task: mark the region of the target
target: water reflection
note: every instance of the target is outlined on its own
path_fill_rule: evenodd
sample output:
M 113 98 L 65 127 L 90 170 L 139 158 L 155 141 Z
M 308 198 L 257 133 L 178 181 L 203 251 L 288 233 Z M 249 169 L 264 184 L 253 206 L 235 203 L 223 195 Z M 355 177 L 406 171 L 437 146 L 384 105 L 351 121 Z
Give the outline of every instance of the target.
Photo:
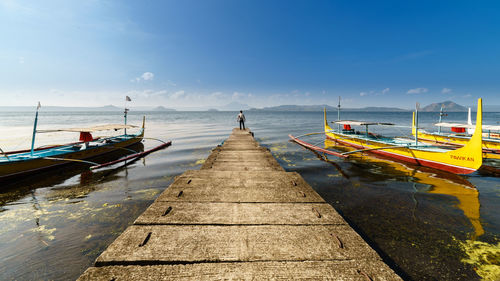
M 434 194 L 440 194 L 455 197 L 458 201 L 457 207 L 463 212 L 470 222 L 474 230 L 471 234 L 472 241 L 485 233 L 480 221 L 480 210 L 479 193 L 475 186 L 462 176 L 457 175 L 419 166 L 408 165 L 386 159 L 380 158 L 372 154 L 362 153 L 354 155 L 351 157 L 358 161 L 369 161 L 378 165 L 383 164 L 385 172 L 387 167 L 392 170 L 389 176 L 396 175 L 404 175 L 410 178 L 406 180 L 423 185 L 415 189 L 419 192 L 424 192 Z M 354 148 L 340 146 L 331 140 L 325 139 L 325 148 L 347 151 L 354 150 Z M 349 178 L 349 174 L 342 170 L 339 165 L 335 163 L 336 168 L 344 177 Z M 333 164 L 335 162 L 329 160 L 325 156 L 315 153 L 320 159 Z M 374 169 L 367 169 L 363 172 L 372 173 Z

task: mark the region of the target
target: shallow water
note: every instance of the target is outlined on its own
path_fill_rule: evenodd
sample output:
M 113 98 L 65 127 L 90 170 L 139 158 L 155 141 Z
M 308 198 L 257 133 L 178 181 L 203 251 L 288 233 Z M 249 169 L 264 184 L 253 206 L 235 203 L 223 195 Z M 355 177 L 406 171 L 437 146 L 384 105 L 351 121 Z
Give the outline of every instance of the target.
M 321 112 L 250 112 L 245 112 L 248 126 L 253 130 L 258 141 L 267 146 L 286 170 L 299 172 L 313 188 L 374 246 L 388 263 L 407 279 L 420 280 L 478 280 L 482 278 L 493 280 L 499 277 L 500 251 L 500 216 L 497 209 L 500 204 L 500 179 L 489 174 L 477 173 L 467 176 L 458 176 L 366 155 L 359 156 L 346 160 L 332 157 L 327 159 L 288 141 L 288 134 L 300 135 L 306 133 L 322 131 L 323 116 Z M 147 116 L 146 137 L 173 141 L 172 146 L 133 163 L 90 172 L 80 165 L 27 178 L 23 181 L 4 186 L 0 192 L 0 279 L 32 280 L 36 279 L 65 280 L 77 278 L 118 235 L 135 220 L 172 181 L 174 177 L 189 169 L 198 169 L 213 148 L 227 138 L 235 124 L 236 112 L 131 112 L 128 123 L 139 125 L 143 114 Z M 0 149 L 9 150 L 28 148 L 30 144 L 33 113 L 0 112 Z M 82 126 L 122 122 L 122 113 L 66 113 L 41 111 L 38 129 Z M 395 136 L 409 135 L 410 113 L 387 113 L 345 112 L 342 118 L 394 122 L 402 127 L 380 128 L 379 133 Z M 72 141 L 79 136 L 74 133 L 51 133 L 37 135 L 37 146 Z M 421 124 L 429 127 L 437 118 L 437 113 L 422 113 Z M 485 124 L 496 124 L 500 113 L 484 113 Z M 446 121 L 464 121 L 467 115 L 463 113 L 450 113 Z M 308 141 L 329 147 L 320 135 L 311 137 Z M 155 146 L 157 141 L 148 139 L 144 143 L 145 149 Z M 330 113 L 330 120 L 336 119 L 336 113 Z

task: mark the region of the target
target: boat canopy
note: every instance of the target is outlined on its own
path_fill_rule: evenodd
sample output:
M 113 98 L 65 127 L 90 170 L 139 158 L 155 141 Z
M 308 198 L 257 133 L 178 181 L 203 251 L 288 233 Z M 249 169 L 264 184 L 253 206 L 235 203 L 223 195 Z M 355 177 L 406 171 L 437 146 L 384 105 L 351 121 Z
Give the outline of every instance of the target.
M 436 126 L 443 127 L 447 127 L 452 128 L 450 127 L 460 128 L 464 128 L 475 129 L 475 125 L 472 125 L 460 123 L 454 123 L 443 122 L 434 124 Z M 484 130 L 496 131 L 500 131 L 500 125 L 483 125 L 482 128 Z
M 394 125 L 393 123 L 377 122 L 358 121 L 352 120 L 342 120 L 338 121 L 331 121 L 331 123 L 333 123 L 345 125 L 359 126 L 378 125 Z
M 137 128 L 138 127 L 134 125 L 114 124 L 108 124 L 104 125 L 101 125 L 92 127 L 72 128 L 55 129 L 51 130 L 38 130 L 36 131 L 40 133 L 59 132 L 86 132 L 90 133 L 98 131 L 112 130 L 127 129 L 133 128 Z

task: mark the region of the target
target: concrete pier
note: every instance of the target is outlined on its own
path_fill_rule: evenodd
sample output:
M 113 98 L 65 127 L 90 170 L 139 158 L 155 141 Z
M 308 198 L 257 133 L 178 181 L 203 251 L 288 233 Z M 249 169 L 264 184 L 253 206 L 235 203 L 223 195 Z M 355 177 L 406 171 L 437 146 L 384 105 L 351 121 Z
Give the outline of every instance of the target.
M 215 148 L 200 170 L 191 170 L 177 177 L 174 181 L 143 214 L 98 257 L 94 266 L 88 269 L 80 276 L 79 280 L 300 280 L 402 280 L 381 259 L 375 251 L 345 222 L 343 218 L 306 183 L 298 173 L 285 171 L 266 148 L 260 147 L 248 130 L 234 129 L 231 135 L 222 145 Z

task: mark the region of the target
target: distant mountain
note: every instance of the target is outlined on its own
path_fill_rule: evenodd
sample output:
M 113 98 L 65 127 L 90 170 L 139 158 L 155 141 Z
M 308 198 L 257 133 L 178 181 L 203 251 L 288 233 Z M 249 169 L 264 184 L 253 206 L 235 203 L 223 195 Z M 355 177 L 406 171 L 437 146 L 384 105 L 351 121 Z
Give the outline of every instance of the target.
M 42 104 L 41 111 L 54 111 L 59 112 L 66 111 L 64 112 L 73 111 L 79 111 L 77 112 L 86 111 L 123 111 L 123 108 L 115 107 L 117 106 L 110 105 L 99 107 L 75 107 L 53 106 L 43 106 Z M 0 106 L 0 111 L 22 111 L 22 112 L 26 111 L 31 112 L 36 110 L 36 106 Z
M 425 112 L 439 112 L 441 108 L 442 104 L 444 106 L 444 110 L 448 112 L 466 112 L 468 109 L 465 107 L 457 104 L 451 101 L 443 101 L 445 102 L 437 103 L 433 103 L 424 107 L 420 109 L 420 111 Z
M 336 110 L 336 107 L 334 107 L 327 105 L 282 105 L 278 106 L 259 108 L 252 108 L 249 110 L 256 111 L 322 111 L 325 107 L 328 111 L 335 110 Z
M 246 110 L 250 108 L 251 107 L 246 104 L 244 104 L 237 102 L 232 102 L 221 107 L 215 108 L 221 111 L 233 111 Z
M 167 108 L 166 108 L 163 106 L 158 106 L 156 107 L 155 107 L 151 110 L 156 111 L 176 111 L 175 109 Z
M 336 111 L 337 107 L 326 105 L 281 105 L 279 106 L 270 107 L 266 107 L 259 109 L 255 108 L 249 109 L 256 111 L 323 111 L 324 107 L 328 111 Z M 409 110 L 399 108 L 387 107 L 367 107 L 363 108 L 341 108 L 341 111 L 357 111 L 378 112 L 392 112 L 407 111 Z
M 346 111 L 357 111 L 376 112 L 406 112 L 410 110 L 398 108 L 392 107 L 364 107 L 366 108 L 353 109 L 355 108 L 349 109 L 347 108 L 342 110 Z
M 75 107 L 53 106 L 42 106 L 40 110 L 50 112 L 95 112 L 99 111 L 114 112 L 116 111 L 123 112 L 124 108 L 112 105 L 108 105 L 100 107 Z M 0 111 L 11 112 L 15 111 L 28 112 L 33 112 L 36 110 L 36 106 L 0 106 Z M 162 106 L 153 107 L 149 106 L 139 106 L 137 107 L 129 107 L 133 111 L 175 111 L 175 109 L 166 108 Z

